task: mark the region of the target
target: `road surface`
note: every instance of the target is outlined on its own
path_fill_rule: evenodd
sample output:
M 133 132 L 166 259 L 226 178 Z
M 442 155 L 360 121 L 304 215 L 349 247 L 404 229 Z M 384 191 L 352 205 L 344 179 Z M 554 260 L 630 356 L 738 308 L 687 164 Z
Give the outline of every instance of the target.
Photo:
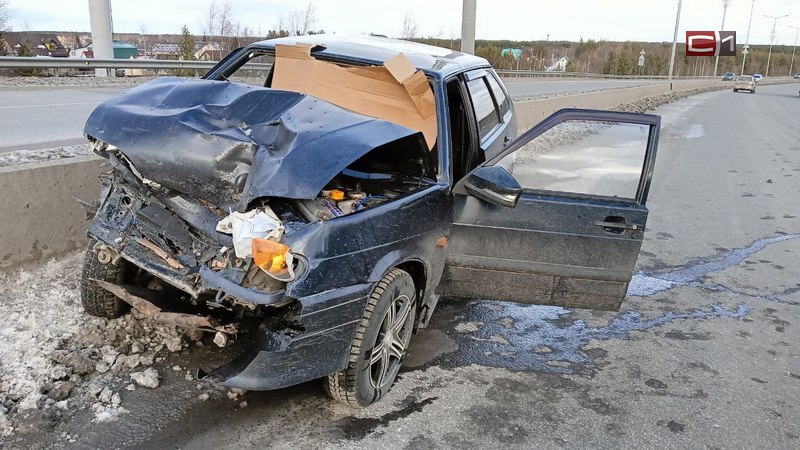
M 52 89 L 20 88 L 0 90 L 0 121 L 3 125 L 3 138 L 0 144 L 0 152 L 24 149 L 38 149 L 86 143 L 82 133 L 85 122 L 92 110 L 102 102 L 124 90 L 120 88 L 56 88 Z
M 317 382 L 272 392 L 248 392 L 245 406 L 221 396 L 202 402 L 192 382 L 184 381 L 181 374 L 171 375 L 170 366 L 204 363 L 214 356 L 190 349 L 163 362 L 163 388 L 122 393 L 127 414 L 101 425 L 91 423 L 91 413 L 79 411 L 52 430 L 31 435 L 14 445 L 50 445 L 66 432 L 77 447 L 202 448 L 270 447 L 275 448 L 621 448 L 688 447 L 797 448 L 800 443 L 800 271 L 800 248 L 800 123 L 797 85 L 762 86 L 755 96 L 716 90 L 658 108 L 664 123 L 649 204 L 651 214 L 636 277 L 621 312 L 592 312 L 487 301 L 473 303 L 442 300 L 430 328 L 415 336 L 400 379 L 385 400 L 365 410 L 353 410 L 328 400 Z
M 3 125 L 3 138 L 0 142 L 0 153 L 24 149 L 43 149 L 85 143 L 82 132 L 86 120 L 93 109 L 103 101 L 123 91 L 124 87 L 109 87 L 107 88 L 38 88 L 0 89 L 0 121 Z M 507 82 L 510 95 L 514 98 L 521 98 L 641 85 L 653 81 L 627 80 L 528 80 Z

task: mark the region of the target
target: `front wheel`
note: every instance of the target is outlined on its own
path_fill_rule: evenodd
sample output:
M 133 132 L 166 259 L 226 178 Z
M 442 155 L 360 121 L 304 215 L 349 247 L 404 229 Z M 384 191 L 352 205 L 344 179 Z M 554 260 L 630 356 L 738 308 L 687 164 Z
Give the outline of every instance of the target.
M 389 391 L 396 378 L 412 336 L 416 311 L 416 291 L 412 277 L 405 271 L 393 268 L 376 286 L 370 297 L 358 327 L 350 350 L 348 367 L 344 370 L 330 375 L 325 379 L 325 389 L 332 398 L 353 407 L 364 407 L 378 400 Z
M 738 89 L 733 89 L 734 94 L 735 93 L 738 93 Z
M 130 309 L 130 305 L 120 299 L 110 292 L 96 284 L 93 280 L 99 280 L 117 284 L 123 281 L 126 264 L 124 260 L 113 261 L 108 251 L 95 251 L 96 240 L 90 240 L 85 255 L 80 288 L 82 305 L 87 313 L 94 316 L 111 319 L 122 316 Z

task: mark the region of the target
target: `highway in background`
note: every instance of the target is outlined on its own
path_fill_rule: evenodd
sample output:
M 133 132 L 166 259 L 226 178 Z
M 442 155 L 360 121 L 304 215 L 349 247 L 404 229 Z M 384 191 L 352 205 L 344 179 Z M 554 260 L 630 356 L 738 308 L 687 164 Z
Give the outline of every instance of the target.
M 85 143 L 82 132 L 86 119 L 94 108 L 103 101 L 123 91 L 126 87 L 84 87 L 78 88 L 60 87 L 58 88 L 0 88 L 0 123 L 2 123 L 3 137 L 0 141 L 0 153 L 17 150 L 28 149 L 33 150 Z M 505 81 L 510 94 L 515 99 L 627 87 L 657 82 L 652 80 L 576 80 L 539 79 L 535 80 Z

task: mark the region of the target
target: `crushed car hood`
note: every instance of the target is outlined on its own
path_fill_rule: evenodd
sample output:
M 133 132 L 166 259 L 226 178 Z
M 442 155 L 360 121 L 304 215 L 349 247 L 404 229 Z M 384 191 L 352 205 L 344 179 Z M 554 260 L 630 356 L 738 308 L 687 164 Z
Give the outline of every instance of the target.
M 421 154 L 427 154 L 421 133 L 390 122 L 354 113 L 308 95 L 223 81 L 162 78 L 134 88 L 101 104 L 92 112 L 85 125 L 85 134 L 118 148 L 142 176 L 161 185 L 205 200 L 217 206 L 242 210 L 254 199 L 273 196 L 300 199 L 312 199 L 342 170 L 376 147 L 404 138 L 419 135 Z

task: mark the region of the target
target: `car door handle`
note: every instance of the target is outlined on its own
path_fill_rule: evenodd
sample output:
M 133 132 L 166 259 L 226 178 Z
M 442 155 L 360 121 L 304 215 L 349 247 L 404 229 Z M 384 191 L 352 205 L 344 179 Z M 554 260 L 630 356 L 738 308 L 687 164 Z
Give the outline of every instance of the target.
M 635 231 L 641 229 L 642 225 L 627 223 L 625 218 L 621 216 L 607 216 L 601 221 L 596 221 L 595 225 L 602 228 L 604 232 L 611 234 L 622 235 L 627 230 Z
M 641 228 L 641 226 L 637 224 L 629 224 L 624 222 L 602 221 L 596 221 L 595 224 L 596 226 L 604 228 L 608 228 L 624 230 L 637 230 Z

